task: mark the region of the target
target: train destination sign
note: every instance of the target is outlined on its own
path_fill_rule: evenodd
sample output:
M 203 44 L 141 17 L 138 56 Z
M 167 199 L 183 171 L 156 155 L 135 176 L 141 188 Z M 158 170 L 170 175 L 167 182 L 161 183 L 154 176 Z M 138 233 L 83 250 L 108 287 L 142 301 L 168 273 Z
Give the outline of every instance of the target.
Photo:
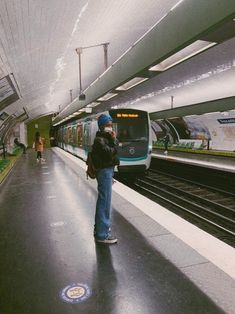
M 139 116 L 139 114 L 135 113 L 117 113 L 117 118 L 138 118 Z

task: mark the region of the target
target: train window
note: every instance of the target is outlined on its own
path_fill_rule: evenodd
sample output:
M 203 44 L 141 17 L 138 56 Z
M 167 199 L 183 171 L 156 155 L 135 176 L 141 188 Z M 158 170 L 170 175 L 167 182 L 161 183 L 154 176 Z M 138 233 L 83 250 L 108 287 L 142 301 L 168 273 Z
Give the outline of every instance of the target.
M 71 144 L 75 146 L 77 142 L 77 138 L 76 125 L 73 125 L 72 128 L 72 139 Z
M 85 123 L 87 124 L 84 124 L 83 136 L 83 140 L 84 146 L 89 146 L 87 147 L 91 146 L 91 142 L 90 129 L 91 128 L 90 123 Z
M 117 137 L 121 142 L 126 141 L 147 141 L 148 139 L 148 130 L 147 121 L 141 120 L 133 120 L 125 119 L 124 121 L 122 120 L 116 122 L 115 124 L 115 128 L 117 133 Z
M 77 142 L 79 147 L 82 147 L 82 126 L 83 125 L 79 124 L 77 126 Z
M 68 142 L 66 143 L 71 144 L 72 144 L 73 141 L 72 136 L 72 127 L 68 127 L 67 132 L 67 138 Z

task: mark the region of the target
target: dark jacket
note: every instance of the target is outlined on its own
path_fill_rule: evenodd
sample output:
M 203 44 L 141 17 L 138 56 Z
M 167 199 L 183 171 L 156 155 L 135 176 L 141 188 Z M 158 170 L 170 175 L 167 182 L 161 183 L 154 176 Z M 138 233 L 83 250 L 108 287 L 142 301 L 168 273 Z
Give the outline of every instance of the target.
M 92 147 L 92 158 L 95 168 L 98 169 L 111 167 L 117 165 L 119 165 L 119 161 L 116 147 L 118 143 L 118 141 L 112 138 L 111 134 L 107 132 L 102 131 L 98 131 L 95 138 L 94 143 Z

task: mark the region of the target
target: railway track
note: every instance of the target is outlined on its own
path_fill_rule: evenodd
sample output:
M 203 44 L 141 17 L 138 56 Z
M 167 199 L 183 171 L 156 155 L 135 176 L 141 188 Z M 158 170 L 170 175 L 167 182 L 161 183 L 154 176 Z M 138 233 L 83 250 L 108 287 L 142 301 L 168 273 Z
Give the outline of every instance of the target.
M 224 190 L 208 186 L 172 175 L 151 169 L 148 175 L 144 177 L 135 179 L 134 183 L 131 184 L 133 188 L 148 197 L 162 204 L 167 208 L 208 232 L 232 246 L 235 247 L 235 194 Z

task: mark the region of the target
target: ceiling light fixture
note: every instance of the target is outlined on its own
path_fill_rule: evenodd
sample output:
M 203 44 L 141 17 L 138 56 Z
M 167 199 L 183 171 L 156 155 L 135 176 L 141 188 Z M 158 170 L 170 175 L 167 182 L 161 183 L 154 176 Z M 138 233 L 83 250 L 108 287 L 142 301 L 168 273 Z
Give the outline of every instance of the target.
M 136 77 L 134 78 L 120 86 L 115 89 L 116 90 L 120 91 L 124 91 L 128 90 L 133 87 L 149 79 L 147 78 L 140 77 Z
M 180 63 L 201 52 L 217 44 L 216 42 L 210 42 L 201 40 L 197 40 L 197 41 L 186 47 L 181 50 L 158 64 L 148 69 L 151 71 L 164 71 L 174 66 L 175 65 Z
M 99 101 L 106 101 L 116 96 L 117 95 L 119 94 L 116 93 L 108 93 L 103 96 L 97 99 Z

